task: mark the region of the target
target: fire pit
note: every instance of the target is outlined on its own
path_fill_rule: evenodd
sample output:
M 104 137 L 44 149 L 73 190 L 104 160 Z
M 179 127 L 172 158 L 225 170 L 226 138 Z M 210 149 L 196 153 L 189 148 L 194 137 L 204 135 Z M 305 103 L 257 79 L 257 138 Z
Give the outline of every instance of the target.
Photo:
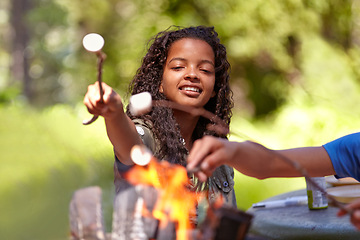
M 111 233 L 105 233 L 101 208 L 101 190 L 98 186 L 77 190 L 74 194 L 70 206 L 70 227 L 72 240 L 103 240 L 107 239 L 116 240 L 131 239 L 136 240 L 214 240 L 227 239 L 232 240 L 245 239 L 249 227 L 253 216 L 242 211 L 222 205 L 221 198 L 218 202 L 210 204 L 206 211 L 205 218 L 201 223 L 195 224 L 196 214 L 196 208 L 198 193 L 193 192 L 186 186 L 187 180 L 187 173 L 184 167 L 171 164 L 165 161 L 160 162 L 152 160 L 147 166 L 134 166 L 121 183 L 121 191 L 115 196 L 113 215 L 112 229 Z M 167 174 L 156 175 L 160 171 Z

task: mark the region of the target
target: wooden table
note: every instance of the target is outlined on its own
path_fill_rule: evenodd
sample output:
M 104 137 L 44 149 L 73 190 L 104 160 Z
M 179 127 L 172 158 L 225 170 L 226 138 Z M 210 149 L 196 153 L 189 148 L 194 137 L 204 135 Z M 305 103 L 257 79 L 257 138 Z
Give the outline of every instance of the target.
M 338 208 L 330 206 L 326 209 L 318 210 L 309 210 L 307 205 L 304 204 L 299 206 L 290 206 L 274 208 L 250 208 L 247 212 L 254 216 L 249 232 L 253 234 L 271 239 L 284 239 L 288 240 L 295 239 L 304 239 L 308 240 L 315 239 L 320 239 L 324 240 L 329 239 L 349 239 L 360 240 L 360 231 L 355 228 L 351 223 L 348 215 L 340 218 L 336 216 Z M 289 197 L 306 195 L 306 190 L 304 189 L 275 196 L 264 201 L 285 199 Z

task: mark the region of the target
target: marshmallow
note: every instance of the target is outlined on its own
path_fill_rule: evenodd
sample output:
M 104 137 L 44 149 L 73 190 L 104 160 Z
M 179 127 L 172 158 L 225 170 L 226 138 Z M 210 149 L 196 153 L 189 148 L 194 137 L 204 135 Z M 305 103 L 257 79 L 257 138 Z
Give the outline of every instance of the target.
M 137 165 L 144 166 L 148 164 L 153 156 L 150 150 L 143 145 L 134 145 L 131 150 L 130 155 L 131 158 L 133 162 Z
M 132 115 L 137 116 L 147 113 L 151 110 L 152 106 L 152 97 L 150 93 L 148 92 L 141 92 L 143 93 L 136 94 L 131 96 L 129 102 L 129 109 Z
M 88 51 L 93 52 L 97 52 L 101 50 L 103 48 L 104 44 L 104 40 L 102 36 L 96 33 L 89 33 L 91 34 L 87 34 L 83 39 L 83 43 L 82 41 L 84 48 Z

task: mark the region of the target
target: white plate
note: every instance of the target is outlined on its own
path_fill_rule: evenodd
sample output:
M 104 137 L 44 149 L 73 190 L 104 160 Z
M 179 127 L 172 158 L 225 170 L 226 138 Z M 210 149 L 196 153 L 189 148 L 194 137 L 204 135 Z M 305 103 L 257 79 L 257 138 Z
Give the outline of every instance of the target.
M 336 187 L 328 188 L 326 190 L 329 195 L 333 197 L 338 201 L 342 203 L 349 203 L 358 198 L 360 198 L 360 185 L 350 185 L 348 186 L 340 186 Z
M 333 176 L 329 176 L 325 177 L 326 182 L 332 186 L 338 186 L 351 185 L 355 185 L 360 184 L 360 182 L 359 182 L 353 178 L 349 177 L 344 178 L 340 178 L 338 179 Z

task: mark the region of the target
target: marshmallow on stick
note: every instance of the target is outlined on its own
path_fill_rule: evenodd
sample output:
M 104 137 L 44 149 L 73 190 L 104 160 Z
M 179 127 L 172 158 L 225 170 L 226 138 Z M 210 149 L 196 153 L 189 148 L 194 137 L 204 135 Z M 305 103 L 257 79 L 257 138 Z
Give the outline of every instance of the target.
M 104 40 L 102 36 L 96 33 L 89 33 L 91 34 L 87 34 L 83 39 L 83 46 L 87 51 L 94 52 L 98 52 L 103 48 L 104 44 Z
M 129 104 L 129 109 L 132 115 L 137 116 L 147 113 L 151 110 L 152 106 L 152 97 L 150 93 L 148 92 L 141 92 L 143 93 L 136 94 L 131 96 L 129 101 L 130 105 Z
M 145 166 L 151 161 L 151 159 L 153 156 L 150 150 L 143 145 L 134 145 L 131 150 L 130 155 L 130 156 L 132 160 L 136 165 Z

